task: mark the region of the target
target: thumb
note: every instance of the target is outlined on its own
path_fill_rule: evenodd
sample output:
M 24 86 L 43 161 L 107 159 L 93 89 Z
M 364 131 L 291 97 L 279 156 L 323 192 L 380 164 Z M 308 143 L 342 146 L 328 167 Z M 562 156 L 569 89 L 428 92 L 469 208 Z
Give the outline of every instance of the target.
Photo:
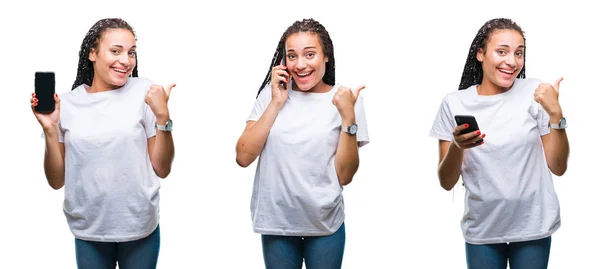
M 358 97 L 360 93 L 366 86 L 362 85 L 357 88 L 353 90 L 352 89 L 353 95 L 356 97 L 354 98 L 358 98 Z
M 561 77 L 557 79 L 554 84 L 554 87 L 557 92 L 559 92 L 560 85 L 561 81 L 562 83 L 563 77 Z
M 169 84 L 165 89 L 165 93 L 166 91 L 167 96 L 171 96 L 170 95 L 172 88 L 173 88 L 177 85 L 175 83 L 171 83 L 173 84 Z

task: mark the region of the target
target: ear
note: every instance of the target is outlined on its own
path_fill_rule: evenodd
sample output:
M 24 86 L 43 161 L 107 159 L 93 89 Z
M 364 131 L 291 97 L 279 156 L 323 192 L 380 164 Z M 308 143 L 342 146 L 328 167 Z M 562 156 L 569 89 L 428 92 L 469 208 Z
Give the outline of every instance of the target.
M 325 62 L 327 63 L 329 61 L 328 57 L 325 57 Z
M 482 48 L 479 48 L 477 52 L 476 57 L 479 62 L 482 62 L 483 60 L 484 52 Z
M 96 52 L 94 48 L 92 48 L 89 53 L 88 58 L 91 62 L 94 62 L 96 58 L 97 53 Z

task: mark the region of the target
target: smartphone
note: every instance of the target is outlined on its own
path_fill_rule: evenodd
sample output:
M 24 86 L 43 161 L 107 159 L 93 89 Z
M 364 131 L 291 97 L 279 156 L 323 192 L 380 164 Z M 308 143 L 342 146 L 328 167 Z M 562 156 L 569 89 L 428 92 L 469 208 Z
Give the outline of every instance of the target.
M 55 92 L 55 72 L 35 72 L 35 98 L 38 98 L 37 106 L 35 106 L 35 111 L 39 113 L 50 113 L 54 112 L 55 108 L 55 102 L 54 98 Z
M 286 62 L 287 58 L 286 55 L 285 46 L 283 46 L 281 53 L 282 51 L 282 65 L 285 66 L 286 66 Z M 283 88 L 286 89 L 287 89 L 287 83 L 286 83 L 282 81 L 283 82 L 280 82 Z M 288 73 L 289 75 L 289 72 Z M 290 77 L 291 79 L 291 76 Z
M 458 126 L 459 125 L 468 124 L 468 127 L 460 132 L 460 134 L 464 134 L 479 130 L 478 124 L 474 116 L 470 115 L 455 115 L 455 120 Z M 475 143 L 480 143 L 484 140 L 480 140 Z

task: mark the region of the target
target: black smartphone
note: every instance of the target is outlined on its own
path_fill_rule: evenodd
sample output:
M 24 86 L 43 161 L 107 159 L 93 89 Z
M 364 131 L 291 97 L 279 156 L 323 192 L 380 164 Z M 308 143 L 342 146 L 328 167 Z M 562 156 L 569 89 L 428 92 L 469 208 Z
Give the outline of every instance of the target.
M 286 62 L 287 58 L 285 48 L 285 46 L 284 45 L 281 52 L 282 54 L 282 65 L 285 66 L 286 66 Z M 287 89 L 287 83 L 286 83 L 282 81 L 283 82 L 280 82 L 284 89 Z M 286 71 L 288 74 L 290 73 Z
M 470 115 L 455 115 L 455 120 L 458 126 L 459 125 L 468 124 L 468 127 L 460 132 L 460 134 L 464 134 L 472 132 L 479 130 L 478 124 L 474 116 Z M 480 140 L 475 143 L 480 143 L 484 140 Z
M 35 111 L 39 113 L 50 113 L 54 112 L 55 108 L 55 102 L 54 98 L 55 92 L 55 72 L 35 72 L 35 97 L 38 101 L 37 102 L 37 106 L 35 106 Z

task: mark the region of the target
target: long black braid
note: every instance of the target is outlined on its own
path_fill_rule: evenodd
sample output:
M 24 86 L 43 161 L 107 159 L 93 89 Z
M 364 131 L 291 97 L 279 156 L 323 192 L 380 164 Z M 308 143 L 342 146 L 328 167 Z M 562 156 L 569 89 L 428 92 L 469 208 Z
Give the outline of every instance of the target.
M 328 32 L 323 25 L 311 18 L 294 22 L 283 34 L 278 44 L 267 74 L 263 82 L 258 91 L 257 97 L 265 86 L 271 82 L 271 78 L 272 68 L 279 65 L 285 55 L 281 55 L 285 46 L 285 42 L 290 35 L 300 32 L 309 32 L 317 34 L 323 49 L 324 55 L 328 58 L 328 62 L 326 64 L 326 70 L 323 78 L 323 82 L 328 85 L 333 86 L 335 85 L 335 68 L 334 49 L 332 41 Z
M 101 19 L 92 26 L 84 38 L 79 53 L 79 60 L 76 78 L 72 87 L 72 90 L 84 83 L 85 84 L 91 86 L 94 75 L 93 64 L 89 59 L 89 54 L 92 49 L 98 49 L 98 43 L 106 29 L 125 29 L 131 31 L 135 38 L 135 33 L 132 27 L 125 21 L 119 18 L 107 18 L 105 19 Z M 132 77 L 138 77 L 137 63 L 132 72 Z M 137 52 L 136 54 L 136 64 L 137 62 Z
M 518 31 L 522 36 L 525 42 L 525 36 L 520 26 L 511 20 L 506 18 L 496 18 L 486 22 L 479 30 L 471 45 L 459 86 L 459 90 L 463 90 L 473 85 L 482 83 L 483 77 L 483 72 L 481 62 L 478 61 L 477 56 L 479 49 L 482 49 L 485 54 L 487 42 L 492 33 L 496 30 L 501 30 L 505 29 Z M 525 50 L 523 54 L 524 63 L 522 69 L 517 77 L 518 78 L 525 78 Z

